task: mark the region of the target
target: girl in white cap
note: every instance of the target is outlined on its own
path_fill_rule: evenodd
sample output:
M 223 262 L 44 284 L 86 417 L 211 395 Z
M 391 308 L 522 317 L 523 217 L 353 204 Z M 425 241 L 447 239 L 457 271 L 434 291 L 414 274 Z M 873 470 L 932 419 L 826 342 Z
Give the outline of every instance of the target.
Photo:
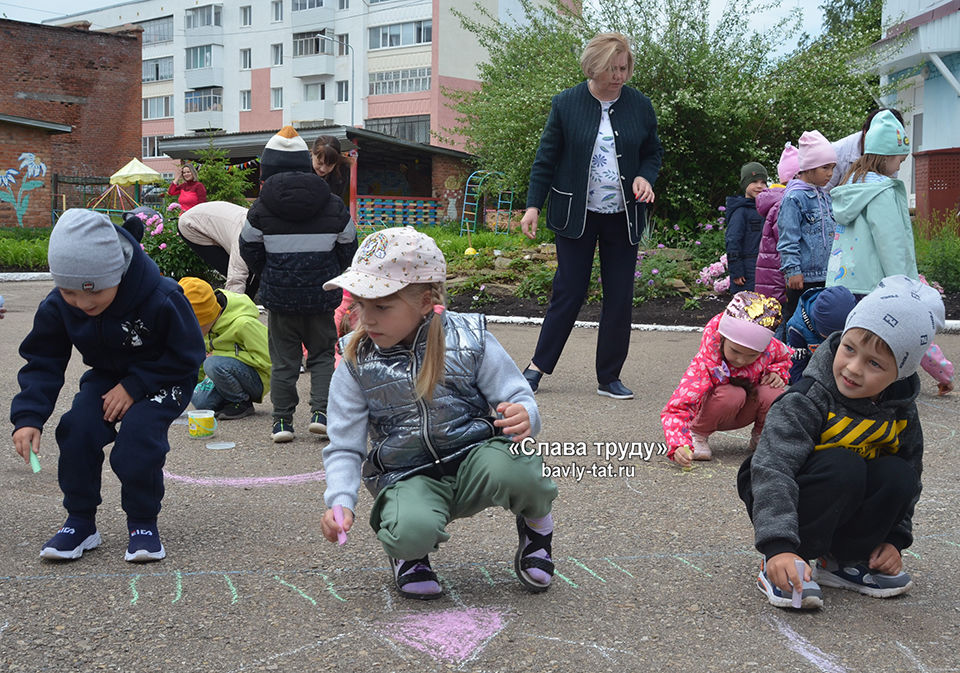
M 352 528 L 361 478 L 374 499 L 369 522 L 390 558 L 396 586 L 403 596 L 420 599 L 438 598 L 442 591 L 427 555 L 450 537 L 444 526 L 453 519 L 469 517 L 491 506 L 500 506 L 515 513 L 520 542 L 514 559 L 518 580 L 532 593 L 547 590 L 553 576 L 551 504 L 558 491 L 554 483 L 543 475 L 540 455 L 523 455 L 516 444 L 540 431 L 540 418 L 532 391 L 516 365 L 486 328 L 484 315 L 434 311 L 444 303 L 445 259 L 433 240 L 409 226 L 376 232 L 364 239 L 348 271 L 326 283 L 323 289 L 342 288 L 349 291 L 358 305 L 359 325 L 340 341 L 345 360 L 335 371 L 330 387 L 328 423 L 329 445 L 322 451 L 327 483 L 322 531 L 330 542 Z

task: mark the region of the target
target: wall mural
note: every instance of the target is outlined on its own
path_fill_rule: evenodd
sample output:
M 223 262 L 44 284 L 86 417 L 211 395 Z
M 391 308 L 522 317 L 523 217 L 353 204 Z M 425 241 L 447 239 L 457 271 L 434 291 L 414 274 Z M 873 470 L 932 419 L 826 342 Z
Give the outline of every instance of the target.
M 45 177 L 48 168 L 34 153 L 24 152 L 19 156 L 20 170 L 10 168 L 0 173 L 0 202 L 10 203 L 14 208 L 17 216 L 18 226 L 23 227 L 23 216 L 26 212 L 29 204 L 29 192 L 43 185 L 44 180 L 31 178 Z M 23 181 L 15 194 L 14 192 L 17 176 L 24 172 Z

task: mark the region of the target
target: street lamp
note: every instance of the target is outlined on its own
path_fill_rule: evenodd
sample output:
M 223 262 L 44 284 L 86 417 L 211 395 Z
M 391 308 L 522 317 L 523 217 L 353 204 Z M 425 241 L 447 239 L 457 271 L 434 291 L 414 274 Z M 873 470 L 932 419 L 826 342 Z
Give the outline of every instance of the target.
M 355 52 L 353 46 L 347 42 L 343 41 L 322 33 L 318 33 L 317 38 L 331 41 L 341 46 L 344 46 L 350 50 L 351 64 L 350 89 L 348 92 L 348 101 L 351 107 L 351 120 L 350 125 L 355 127 L 355 119 L 354 115 L 355 111 L 354 96 L 356 96 L 355 79 Z

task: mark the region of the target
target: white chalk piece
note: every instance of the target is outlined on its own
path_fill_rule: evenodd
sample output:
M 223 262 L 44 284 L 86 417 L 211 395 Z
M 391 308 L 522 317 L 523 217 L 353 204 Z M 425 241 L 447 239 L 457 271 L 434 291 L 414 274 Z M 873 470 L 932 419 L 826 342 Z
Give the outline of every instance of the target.
M 210 442 L 206 444 L 206 448 L 212 450 L 223 450 L 235 448 L 235 442 L 228 442 Z
M 802 608 L 802 599 L 803 577 L 805 573 L 805 562 L 799 559 L 795 559 L 795 568 L 799 576 L 800 581 L 799 586 L 794 584 L 792 595 L 792 608 Z

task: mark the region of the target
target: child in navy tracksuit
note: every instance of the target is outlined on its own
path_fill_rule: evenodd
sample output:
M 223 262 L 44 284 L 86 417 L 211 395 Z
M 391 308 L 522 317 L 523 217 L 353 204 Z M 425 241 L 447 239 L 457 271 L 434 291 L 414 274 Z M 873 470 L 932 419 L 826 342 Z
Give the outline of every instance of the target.
M 855 296 L 846 288 L 839 285 L 828 288 L 812 288 L 804 292 L 800 299 L 798 307 L 791 318 L 786 328 L 787 342 L 794 350 L 790 372 L 790 384 L 796 384 L 802 377 L 805 369 L 817 347 L 832 333 L 843 329 L 847 316 L 856 304 Z
M 30 450 L 38 454 L 43 426 L 53 411 L 74 346 L 89 368 L 82 377 L 70 410 L 62 416 L 55 432 L 60 451 L 58 477 L 68 515 L 65 525 L 42 547 L 40 557 L 50 559 L 75 559 L 102 542 L 94 521 L 100 497 L 103 448 L 113 442 L 109 463 L 121 482 L 121 504 L 126 514 L 130 535 L 125 560 L 136 562 L 160 560 L 166 555 L 156 525 L 164 491 L 162 469 L 169 446 L 166 434 L 171 423 L 187 407 L 204 353 L 203 341 L 191 307 L 176 282 L 163 276 L 130 233 L 113 225 L 103 213 L 71 208 L 60 217 L 49 241 L 48 262 L 56 287 L 40 304 L 31 330 L 20 346 L 20 355 L 27 361 L 17 376 L 21 389 L 11 403 L 16 451 L 28 462 Z
M 754 291 L 756 265 L 763 228 L 764 220 L 757 211 L 756 197 L 767 189 L 768 174 L 761 164 L 750 161 L 741 168 L 740 186 L 743 194 L 728 197 L 726 201 L 727 227 L 725 237 L 731 292 Z

